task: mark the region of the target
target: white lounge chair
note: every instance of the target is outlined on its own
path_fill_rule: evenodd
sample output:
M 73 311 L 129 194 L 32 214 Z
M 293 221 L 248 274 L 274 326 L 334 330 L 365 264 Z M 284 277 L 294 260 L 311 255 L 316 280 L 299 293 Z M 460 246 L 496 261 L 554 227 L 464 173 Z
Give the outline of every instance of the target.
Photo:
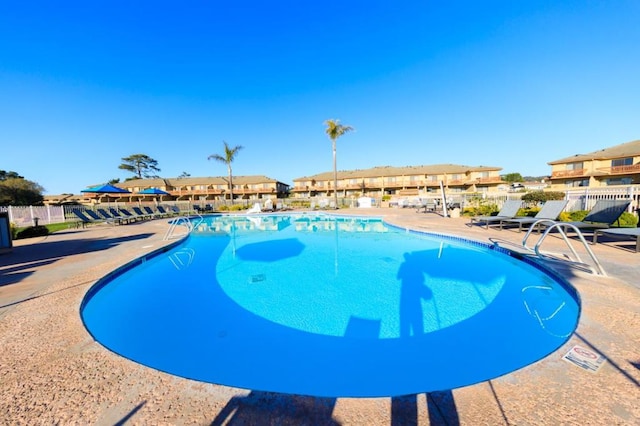
M 495 222 L 500 223 L 505 220 L 515 218 L 522 204 L 522 200 L 506 200 L 501 209 L 496 216 L 480 216 L 471 218 L 470 224 L 476 222 L 480 223 L 481 222 L 485 224 L 485 228 L 488 229 L 490 223 Z
M 261 204 L 259 203 L 255 203 L 253 207 L 252 207 L 245 212 L 248 214 L 253 214 L 262 212 Z

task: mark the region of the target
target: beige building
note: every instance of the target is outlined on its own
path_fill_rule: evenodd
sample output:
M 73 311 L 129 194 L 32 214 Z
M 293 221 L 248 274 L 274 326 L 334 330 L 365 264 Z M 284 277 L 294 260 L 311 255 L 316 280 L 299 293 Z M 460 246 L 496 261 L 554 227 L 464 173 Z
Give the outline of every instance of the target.
M 187 178 L 168 178 L 134 179 L 115 184 L 115 186 L 129 190 L 131 194 L 92 194 L 84 193 L 80 195 L 65 194 L 61 195 L 50 195 L 45 197 L 45 204 L 63 204 L 68 203 L 91 204 L 99 200 L 103 201 L 107 199 L 128 202 L 147 199 L 151 200 L 153 196 L 137 195 L 140 191 L 151 188 L 156 188 L 169 193 L 170 195 L 161 197 L 163 201 L 189 201 L 194 202 L 219 201 L 229 198 L 230 193 L 226 177 L 189 177 Z M 236 200 L 255 200 L 271 198 L 281 198 L 288 195 L 289 185 L 268 177 L 259 175 L 255 176 L 233 176 L 234 189 L 233 193 Z
M 550 190 L 563 190 L 575 187 L 603 187 L 619 185 L 640 184 L 640 140 L 637 140 L 586 154 L 580 154 L 547 163 L 553 168 L 550 180 Z
M 362 170 L 338 171 L 337 191 L 339 197 L 365 196 L 378 197 L 385 195 L 417 195 L 422 192 L 438 192 L 442 181 L 448 193 L 484 193 L 498 191 L 498 186 L 503 183 L 499 174 L 501 168 L 480 166 L 476 167 L 449 164 L 399 167 L 376 167 Z M 332 196 L 334 192 L 334 179 L 333 172 L 325 172 L 315 175 L 293 179 L 294 185 L 291 191 L 293 197 L 302 198 L 318 196 Z
M 117 186 L 128 190 L 135 194 L 145 189 L 152 188 L 160 189 L 169 193 L 172 200 L 183 201 L 214 201 L 228 199 L 230 195 L 227 177 L 185 177 L 187 178 L 153 179 L 136 179 L 118 183 Z M 287 194 L 289 185 L 265 176 L 257 175 L 255 176 L 233 176 L 233 191 L 234 199 L 252 199 L 281 198 Z

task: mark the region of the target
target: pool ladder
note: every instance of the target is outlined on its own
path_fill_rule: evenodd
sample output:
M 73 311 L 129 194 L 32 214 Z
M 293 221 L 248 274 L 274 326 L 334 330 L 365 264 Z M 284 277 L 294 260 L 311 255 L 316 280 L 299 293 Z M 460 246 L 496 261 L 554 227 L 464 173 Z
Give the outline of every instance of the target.
M 190 217 L 182 216 L 172 219 L 163 239 L 164 240 L 168 240 L 182 237 L 191 233 L 195 229 L 203 222 L 204 218 L 200 214 L 196 213 L 196 215 L 199 218 L 195 225 L 194 224 Z M 176 229 L 180 224 L 186 228 L 186 232 L 175 234 Z
M 528 251 L 533 252 L 540 258 L 549 257 L 554 257 L 542 253 L 540 248 L 546 237 L 551 231 L 556 230 L 563 239 L 573 256 L 573 258 L 568 256 L 570 261 L 588 268 L 593 271 L 598 275 L 607 276 L 606 272 L 589 246 L 580 230 L 574 224 L 563 222 L 557 222 L 546 219 L 541 219 L 531 225 L 522 242 L 522 247 Z M 590 257 L 594 267 L 592 267 L 584 262 L 568 238 L 566 233 L 566 229 L 573 230 L 582 244 L 586 252 Z M 545 225 L 546 229 L 533 247 L 527 246 L 527 241 L 532 232 L 539 225 Z

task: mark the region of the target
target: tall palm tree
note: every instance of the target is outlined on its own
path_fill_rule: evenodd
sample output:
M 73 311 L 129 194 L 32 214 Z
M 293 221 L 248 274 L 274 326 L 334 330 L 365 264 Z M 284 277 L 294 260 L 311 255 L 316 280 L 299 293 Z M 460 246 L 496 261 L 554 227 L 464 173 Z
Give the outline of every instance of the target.
M 208 160 L 215 160 L 226 164 L 228 171 L 228 181 L 230 192 L 231 201 L 233 204 L 233 184 L 232 169 L 231 165 L 235 158 L 237 154 L 244 147 L 239 145 L 231 148 L 226 141 L 223 141 L 224 147 L 224 155 L 214 154 L 208 156 Z
M 325 130 L 325 132 L 329 137 L 332 141 L 333 157 L 334 191 L 334 197 L 335 207 L 338 208 L 337 187 L 337 167 L 336 146 L 336 142 L 339 137 L 348 132 L 354 130 L 353 127 L 346 125 L 339 124 L 339 120 L 335 119 L 329 119 L 324 123 L 327 127 Z

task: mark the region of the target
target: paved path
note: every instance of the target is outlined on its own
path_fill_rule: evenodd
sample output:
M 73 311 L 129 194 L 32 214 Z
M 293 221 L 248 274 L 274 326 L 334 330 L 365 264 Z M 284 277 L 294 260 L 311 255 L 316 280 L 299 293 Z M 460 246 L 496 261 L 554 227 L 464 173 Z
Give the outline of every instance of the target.
M 392 398 L 353 399 L 349 398 L 328 399 L 250 391 L 190 381 L 147 368 L 113 354 L 94 341 L 84 328 L 79 315 L 79 307 L 85 293 L 98 279 L 119 266 L 167 244 L 162 238 L 167 228 L 166 219 L 121 226 L 98 226 L 54 234 L 48 237 L 16 241 L 13 252 L 0 256 L 0 424 L 267 424 L 322 424 L 371 425 L 426 424 L 510 425 L 605 424 L 631 425 L 640 423 L 640 255 L 630 251 L 631 240 L 619 248 L 612 241 L 592 246 L 610 277 L 596 276 L 558 262 L 550 264 L 578 289 L 582 301 L 582 313 L 578 330 L 564 346 L 543 360 L 511 374 L 486 382 L 454 390 Z M 468 218 L 444 218 L 432 213 L 420 213 L 407 209 L 360 209 L 340 213 L 384 215 L 390 223 L 422 230 L 461 235 L 481 241 L 496 241 L 505 246 L 518 247 L 524 235 L 512 230 L 501 231 L 467 226 Z M 607 361 L 597 373 L 591 373 L 563 360 L 562 356 L 577 343 L 606 357 Z M 548 248 L 559 252 L 565 249 L 557 238 L 550 238 Z

